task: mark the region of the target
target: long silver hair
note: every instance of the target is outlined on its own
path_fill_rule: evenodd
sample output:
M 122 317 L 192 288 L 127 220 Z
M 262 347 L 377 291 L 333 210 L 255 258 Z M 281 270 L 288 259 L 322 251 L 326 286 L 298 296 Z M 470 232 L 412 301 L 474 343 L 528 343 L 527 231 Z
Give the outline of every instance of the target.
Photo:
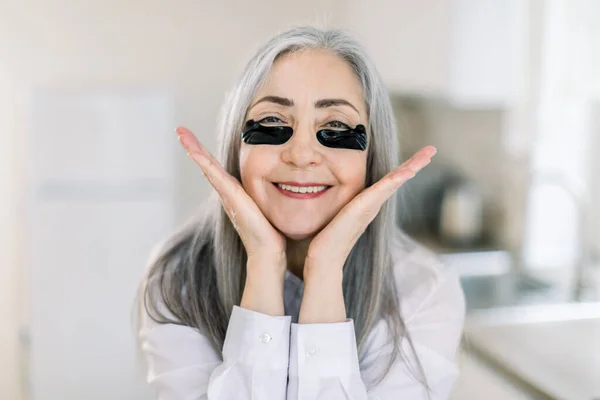
M 174 323 L 194 327 L 207 336 L 215 349 L 221 354 L 232 307 L 240 304 L 245 281 L 247 254 L 237 233 L 214 192 L 203 205 L 201 212 L 168 238 L 150 262 L 138 295 L 138 311 L 145 312 L 158 323 Z M 398 165 L 398 142 L 396 125 L 388 94 L 375 68 L 360 45 L 348 34 L 340 30 L 323 30 L 302 25 L 278 34 L 261 47 L 247 65 L 239 81 L 224 103 L 219 124 L 219 160 L 230 174 L 240 180 L 239 156 L 241 141 L 241 131 L 248 108 L 256 92 L 265 79 L 275 61 L 284 54 L 309 49 L 327 50 L 339 56 L 350 65 L 362 84 L 369 121 L 370 143 L 367 156 L 366 187 L 373 184 Z M 418 381 L 428 386 L 422 368 L 402 319 L 393 271 L 392 246 L 408 248 L 414 244 L 397 228 L 397 200 L 395 194 L 384 205 L 354 246 L 344 266 L 343 289 L 347 316 L 354 321 L 361 370 L 369 368 L 365 363 L 366 339 L 379 319 L 385 320 L 392 340 L 392 350 L 382 374 L 370 384 L 376 385 L 385 377 L 398 357 L 402 357 Z M 409 362 L 402 349 L 401 342 L 407 338 L 417 363 Z

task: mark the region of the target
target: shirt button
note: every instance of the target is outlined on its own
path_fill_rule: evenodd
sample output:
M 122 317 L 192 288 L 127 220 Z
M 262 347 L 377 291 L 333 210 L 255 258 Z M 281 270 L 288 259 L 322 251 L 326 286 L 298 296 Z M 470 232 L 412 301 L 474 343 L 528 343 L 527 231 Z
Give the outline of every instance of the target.
M 306 355 L 309 357 L 317 355 L 318 351 L 318 348 L 312 346 L 308 348 L 306 352 Z
M 271 336 L 269 334 L 265 333 L 260 336 L 260 341 L 263 343 L 267 343 L 271 341 Z

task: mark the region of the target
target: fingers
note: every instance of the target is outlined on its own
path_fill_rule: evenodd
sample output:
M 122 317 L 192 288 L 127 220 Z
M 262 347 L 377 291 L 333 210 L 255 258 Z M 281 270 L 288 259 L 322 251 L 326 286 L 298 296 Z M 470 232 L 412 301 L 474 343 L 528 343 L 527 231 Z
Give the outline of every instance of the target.
M 366 189 L 357 196 L 355 205 L 356 209 L 352 210 L 352 213 L 356 213 L 363 218 L 372 218 L 368 221 L 364 221 L 367 225 L 379 211 L 384 202 L 401 186 L 407 181 L 414 177 L 418 172 L 430 163 L 431 159 L 437 152 L 436 148 L 432 146 L 428 146 L 421 149 L 410 158 L 398 167 L 389 173 L 380 180 L 370 187 Z M 353 201 L 349 204 L 355 203 Z
M 201 168 L 204 175 L 217 192 L 224 209 L 235 229 L 238 233 L 249 255 L 259 253 L 266 248 L 279 253 L 285 244 L 281 236 L 270 224 L 257 205 L 245 191 L 240 182 L 223 168 L 217 159 L 212 156 L 197 139 L 189 129 L 180 126 L 176 131 L 180 141 L 187 153 Z
M 189 156 L 200 165 L 203 170 L 209 167 L 213 167 L 213 164 L 219 164 L 216 160 L 200 143 L 192 132 L 188 129 L 184 127 L 178 127 L 176 130 L 179 140 Z
M 179 140 L 189 156 L 199 165 L 202 170 L 203 174 L 219 195 L 222 204 L 234 227 L 238 232 L 243 241 L 245 235 L 239 224 L 237 208 L 241 207 L 239 203 L 242 198 L 239 194 L 240 185 L 238 181 L 230 175 L 210 153 L 201 144 L 190 130 L 184 127 L 180 127 L 176 129 Z
M 382 195 L 386 196 L 382 202 L 386 200 L 401 186 L 406 182 L 411 179 L 421 170 L 431 162 L 431 158 L 437 153 L 437 149 L 432 146 L 427 146 L 421 149 L 406 161 L 385 176 L 372 187 Z
M 408 176 L 412 175 L 413 176 L 423 168 L 430 163 L 432 157 L 437 153 L 437 149 L 433 146 L 426 146 L 420 150 L 398 167 L 392 171 L 387 175 L 391 175 L 392 179 L 396 180 L 400 177 Z
M 189 157 L 191 157 L 202 170 L 203 174 L 209 182 L 221 196 L 233 196 L 239 183 L 234 178 L 229 175 L 212 154 L 205 149 L 190 130 L 184 127 L 179 127 L 176 130 L 180 142 L 186 151 Z

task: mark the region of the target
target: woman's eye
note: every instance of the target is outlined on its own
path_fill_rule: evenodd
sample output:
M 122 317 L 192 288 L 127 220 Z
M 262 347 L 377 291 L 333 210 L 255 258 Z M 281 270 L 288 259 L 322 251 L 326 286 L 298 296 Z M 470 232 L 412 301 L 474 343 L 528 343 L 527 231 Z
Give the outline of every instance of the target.
M 274 116 L 268 116 L 258 121 L 259 123 L 276 124 L 281 124 L 283 121 L 280 119 Z
M 329 125 L 336 129 L 342 129 L 346 130 L 351 129 L 349 126 L 337 120 L 335 120 L 327 123 L 326 125 Z

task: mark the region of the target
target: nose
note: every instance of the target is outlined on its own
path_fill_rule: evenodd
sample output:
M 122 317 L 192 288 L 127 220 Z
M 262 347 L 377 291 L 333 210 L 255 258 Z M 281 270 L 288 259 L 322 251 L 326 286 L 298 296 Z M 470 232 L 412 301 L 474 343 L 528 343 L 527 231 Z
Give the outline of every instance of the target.
M 322 156 L 318 147 L 319 144 L 316 138 L 316 133 L 312 131 L 310 127 L 297 127 L 289 141 L 284 146 L 281 156 L 283 162 L 297 166 L 295 167 L 304 168 L 313 165 L 318 165 L 322 160 Z

